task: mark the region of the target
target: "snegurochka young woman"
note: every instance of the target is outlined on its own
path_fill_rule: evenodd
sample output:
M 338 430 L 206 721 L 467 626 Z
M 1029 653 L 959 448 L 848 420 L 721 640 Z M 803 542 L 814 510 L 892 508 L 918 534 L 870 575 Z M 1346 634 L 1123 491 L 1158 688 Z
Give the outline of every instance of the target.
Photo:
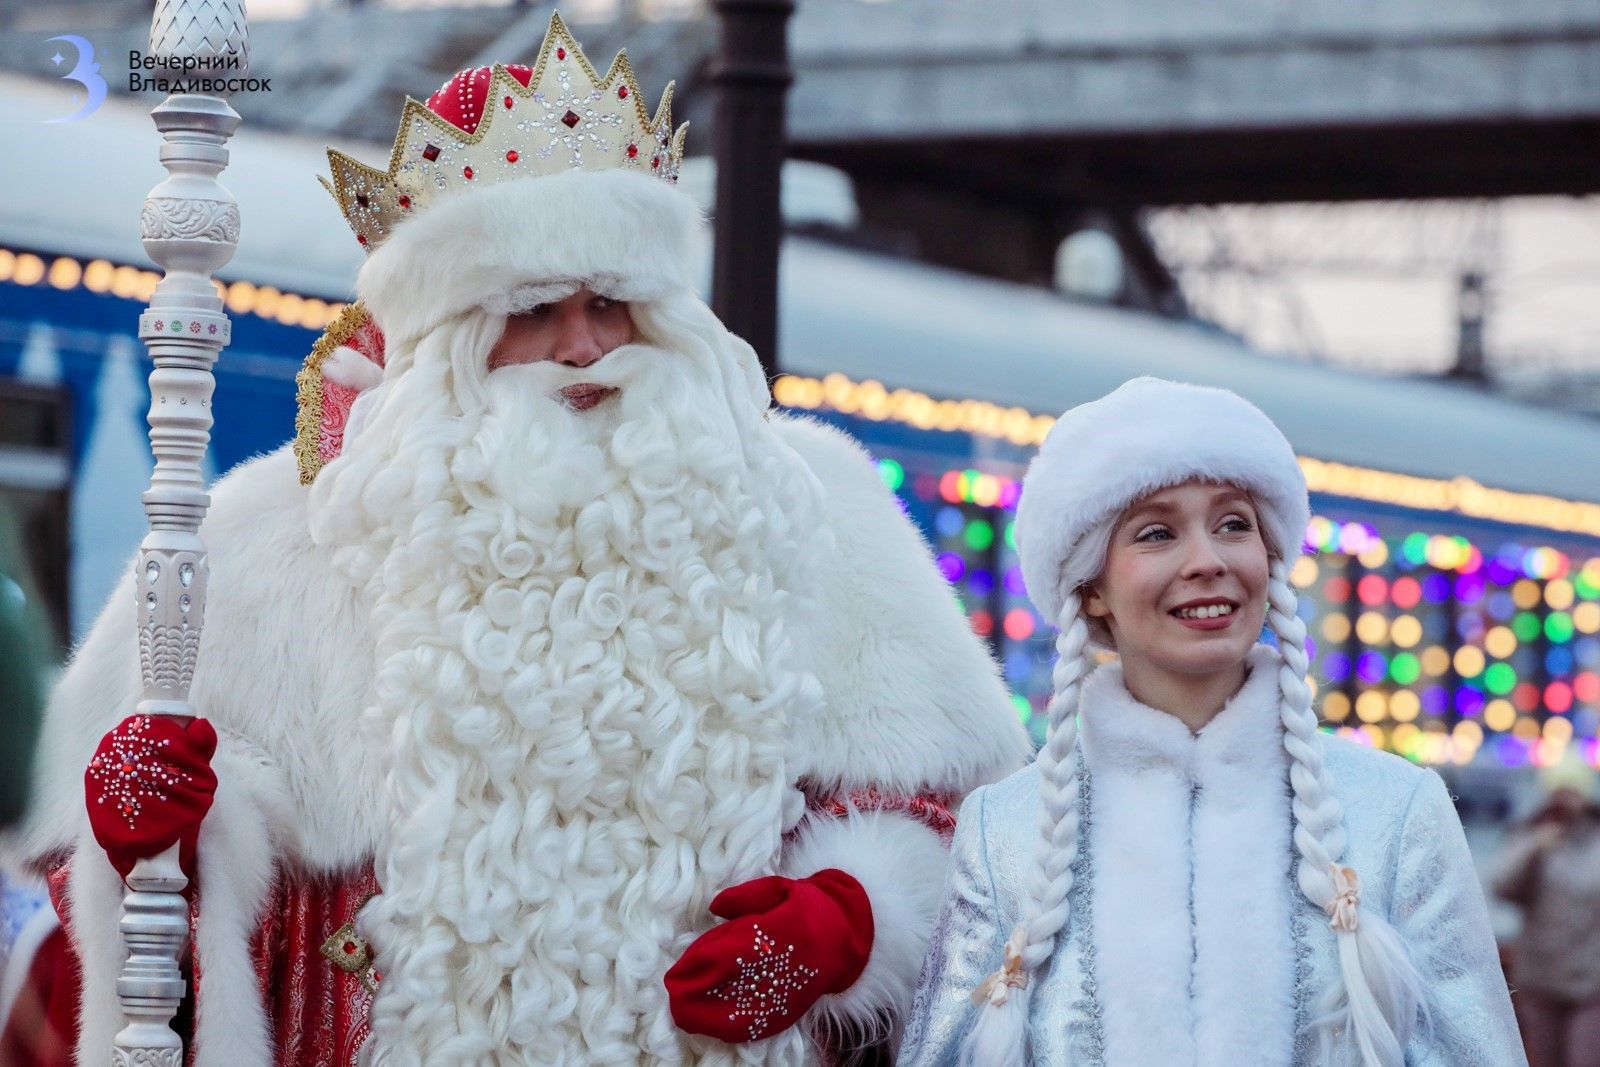
M 902 1066 L 1245 1067 L 1252 1065 L 1511 1067 L 1524 1061 L 1479 883 L 1451 800 L 1440 777 L 1392 755 L 1319 733 L 1308 678 L 1306 626 L 1289 576 L 1309 518 L 1307 487 L 1289 443 L 1260 410 L 1230 392 L 1143 378 L 1066 413 L 1053 428 L 1025 479 L 1015 530 L 1031 599 L 1059 628 L 1047 738 L 1033 766 L 971 794 L 961 810 L 944 902 L 899 1060 Z M 1117 654 L 1096 668 L 1092 649 Z

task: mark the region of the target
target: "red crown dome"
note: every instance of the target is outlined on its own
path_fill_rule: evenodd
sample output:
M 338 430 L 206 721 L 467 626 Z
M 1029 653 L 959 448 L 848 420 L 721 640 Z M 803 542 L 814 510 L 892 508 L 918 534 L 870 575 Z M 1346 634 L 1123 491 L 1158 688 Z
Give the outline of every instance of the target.
M 483 66 L 475 69 L 465 69 L 457 73 L 428 98 L 426 106 L 437 115 L 469 133 L 475 133 L 482 117 L 493 70 L 492 66 Z M 533 71 L 531 67 L 519 64 L 507 64 L 503 68 L 526 88 L 530 83 Z

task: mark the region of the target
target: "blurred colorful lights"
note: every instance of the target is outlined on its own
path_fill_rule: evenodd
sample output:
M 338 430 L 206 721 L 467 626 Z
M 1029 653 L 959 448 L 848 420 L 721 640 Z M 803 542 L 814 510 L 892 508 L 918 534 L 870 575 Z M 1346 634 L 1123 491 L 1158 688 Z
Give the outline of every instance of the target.
M 1400 653 L 1393 658 L 1389 665 L 1389 676 L 1397 684 L 1404 686 L 1409 686 L 1416 682 L 1421 674 L 1421 668 L 1417 657 L 1409 653 Z
M 1315 516 L 1305 529 L 1308 554 L 1297 557 L 1289 574 L 1292 585 L 1302 592 L 1298 612 L 1309 626 L 1319 712 L 1343 735 L 1429 763 L 1492 759 L 1509 764 L 1541 765 L 1572 750 L 1600 766 L 1600 559 L 1574 557 L 1555 547 L 1507 543 L 1486 547 L 1458 534 L 1416 532 L 1387 541 L 1374 525 Z M 1021 491 L 1019 478 L 966 467 L 928 474 L 882 458 L 876 464 L 884 484 L 913 503 L 941 538 L 936 564 L 964 600 L 973 630 L 993 641 L 1018 705 L 1025 722 L 1048 696 L 1049 643 L 1055 633 L 1029 607 L 1015 548 L 1014 510 Z
M 994 475 L 971 469 L 946 471 L 939 480 L 939 492 L 942 499 L 950 504 L 967 503 L 989 508 L 996 507 L 1013 511 L 1020 496 L 1021 484 L 1019 480 L 999 475 Z
M 1032 636 L 1035 628 L 1035 619 L 1032 612 L 1023 608 L 1018 608 L 1010 611 L 1004 616 L 1003 627 L 1006 635 L 1014 641 L 1023 641 Z
M 986 569 L 976 568 L 970 572 L 967 581 L 967 592 L 975 597 L 986 598 L 992 592 L 994 584 L 992 573 Z
M 938 555 L 936 559 L 937 566 L 947 581 L 953 584 L 961 579 L 965 571 L 965 563 L 959 554 L 952 552 L 943 552 Z
M 1572 640 L 1574 632 L 1573 621 L 1571 615 L 1561 612 L 1553 612 L 1545 617 L 1543 628 L 1545 634 L 1551 642 L 1562 643 Z

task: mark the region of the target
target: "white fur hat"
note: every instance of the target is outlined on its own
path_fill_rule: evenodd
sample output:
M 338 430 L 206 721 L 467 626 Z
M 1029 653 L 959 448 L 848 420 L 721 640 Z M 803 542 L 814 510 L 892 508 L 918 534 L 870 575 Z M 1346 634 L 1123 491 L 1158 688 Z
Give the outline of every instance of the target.
M 1309 518 L 1307 487 L 1293 450 L 1281 432 L 1257 407 L 1230 391 L 1143 377 L 1127 382 L 1103 398 L 1071 408 L 1054 424 L 1024 479 L 1016 523 L 1016 541 L 1027 590 L 1039 612 L 1054 620 L 1067 593 L 1094 575 L 1065 575 L 1063 567 L 1070 552 L 1091 529 L 1149 493 L 1196 478 L 1238 485 L 1254 495 L 1270 545 L 1292 557 L 1299 552 Z
M 693 250 L 702 215 L 689 196 L 664 180 L 621 169 L 572 172 L 504 182 L 448 197 L 416 218 L 405 220 L 383 245 L 374 250 L 359 275 L 357 291 L 391 343 L 418 336 L 453 315 L 523 287 L 561 281 L 582 282 L 609 296 L 626 300 L 653 300 L 672 292 L 694 290 Z

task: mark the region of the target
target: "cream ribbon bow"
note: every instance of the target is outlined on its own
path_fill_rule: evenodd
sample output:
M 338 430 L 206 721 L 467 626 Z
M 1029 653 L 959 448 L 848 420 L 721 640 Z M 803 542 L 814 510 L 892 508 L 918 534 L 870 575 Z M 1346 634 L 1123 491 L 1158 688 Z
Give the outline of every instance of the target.
M 971 994 L 972 1003 L 980 1005 L 987 1001 L 997 1007 L 1006 1003 L 1011 988 L 1025 988 L 1028 982 L 1028 974 L 1022 965 L 1021 948 L 1025 939 L 1025 925 L 1018 924 L 1004 948 L 1004 963 L 1000 969 L 987 977 Z
M 1360 878 L 1353 868 L 1330 864 L 1330 871 L 1335 889 L 1335 896 L 1325 907 L 1325 911 L 1330 917 L 1330 926 L 1337 932 L 1354 933 L 1358 926 L 1358 911 L 1360 896 Z

